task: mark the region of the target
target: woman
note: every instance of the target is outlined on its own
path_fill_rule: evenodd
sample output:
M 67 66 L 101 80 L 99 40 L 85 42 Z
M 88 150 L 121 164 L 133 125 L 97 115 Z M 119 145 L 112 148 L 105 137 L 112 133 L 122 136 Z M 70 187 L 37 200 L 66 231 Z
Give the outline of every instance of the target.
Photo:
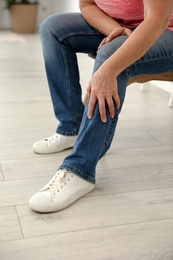
M 31 209 L 40 212 L 51 212 L 60 210 L 70 205 L 78 199 L 92 191 L 95 183 L 95 170 L 97 163 L 110 147 L 125 96 L 127 83 L 130 77 L 142 74 L 157 74 L 173 70 L 173 0 L 159 0 L 109 0 L 105 1 L 95 0 L 80 0 L 80 7 L 81 13 L 56 14 L 49 17 L 41 24 L 40 33 L 48 81 L 55 114 L 60 123 L 54 135 L 34 144 L 33 148 L 36 153 L 50 153 L 59 152 L 74 145 L 71 155 L 65 158 L 57 173 L 45 187 L 31 198 L 29 202 Z M 76 52 L 89 53 L 97 53 L 93 70 L 93 74 L 87 89 L 89 100 L 85 108 L 81 100 L 81 90 L 76 56 Z

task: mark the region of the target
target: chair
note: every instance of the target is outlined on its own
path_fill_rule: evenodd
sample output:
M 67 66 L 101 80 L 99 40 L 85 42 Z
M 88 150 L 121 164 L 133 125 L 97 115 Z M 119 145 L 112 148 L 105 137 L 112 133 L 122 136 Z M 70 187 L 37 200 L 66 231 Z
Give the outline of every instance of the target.
M 171 94 L 170 99 L 168 105 L 169 107 L 173 107 L 173 72 L 166 72 L 168 73 L 158 74 L 154 74 L 148 75 L 150 74 L 145 75 L 135 76 L 130 78 L 128 82 L 128 86 L 129 85 L 133 83 L 140 83 L 142 84 L 140 88 L 142 92 L 148 90 L 148 86 L 147 83 L 153 80 L 160 81 L 165 81 L 172 82 L 172 86 L 168 90 L 164 89 L 165 90 Z M 88 99 L 88 98 L 87 94 L 86 94 L 83 102 L 85 106 Z M 87 55 L 92 58 L 95 58 L 95 56 L 96 55 L 92 54 Z M 163 89 L 161 86 L 159 87 Z

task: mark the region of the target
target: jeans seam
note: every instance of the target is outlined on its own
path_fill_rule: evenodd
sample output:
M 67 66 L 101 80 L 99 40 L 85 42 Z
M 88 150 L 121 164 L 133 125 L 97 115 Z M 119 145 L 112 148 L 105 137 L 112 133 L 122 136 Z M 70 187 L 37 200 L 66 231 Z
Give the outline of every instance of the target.
M 67 39 L 68 38 L 69 38 L 73 36 L 95 36 L 97 34 L 98 35 L 102 35 L 100 33 L 96 31 L 97 32 L 89 33 L 84 32 L 86 33 L 80 32 L 76 32 L 78 33 L 74 32 L 70 33 L 64 36 L 65 37 L 60 37 L 58 38 L 59 42 L 61 42 Z
M 70 82 L 70 78 L 68 64 L 67 60 L 66 53 L 65 49 L 66 47 L 62 45 L 62 51 L 64 59 L 66 70 L 66 75 L 67 87 L 68 103 L 69 109 L 71 114 L 72 120 L 74 126 L 73 127 L 73 131 L 75 132 L 79 131 L 77 129 L 77 124 L 76 124 L 77 122 L 76 117 L 73 116 L 73 112 L 72 105 L 71 96 L 70 92 L 71 94 L 70 85 L 71 85 Z
M 104 136 L 106 136 L 103 142 L 103 144 L 101 148 L 100 149 L 99 158 L 100 160 L 103 155 L 103 151 L 105 150 L 105 147 L 109 145 L 111 136 L 112 136 L 112 130 L 115 124 L 115 116 L 112 120 L 111 118 L 111 123 L 106 135 Z
M 122 107 L 121 105 L 119 109 L 116 109 L 117 113 L 115 115 L 113 119 L 111 119 L 111 123 L 109 128 L 107 132 L 106 138 L 105 138 L 102 146 L 100 150 L 99 157 L 100 160 L 101 158 L 102 152 L 106 149 L 104 148 L 110 144 L 110 140 L 111 136 L 113 138 L 112 130 L 115 129 L 118 122 L 118 118 Z M 123 95 L 123 96 L 121 100 L 124 100 L 125 96 L 125 91 Z M 123 104 L 123 101 L 121 101 L 121 104 Z
M 164 59 L 162 60 L 169 58 L 173 58 L 173 54 L 163 57 L 160 57 L 152 59 L 150 59 L 143 61 L 139 60 L 132 64 L 132 65 L 136 65 L 136 63 L 139 64 L 150 62 L 153 61 L 151 62 L 156 61 L 158 61 Z

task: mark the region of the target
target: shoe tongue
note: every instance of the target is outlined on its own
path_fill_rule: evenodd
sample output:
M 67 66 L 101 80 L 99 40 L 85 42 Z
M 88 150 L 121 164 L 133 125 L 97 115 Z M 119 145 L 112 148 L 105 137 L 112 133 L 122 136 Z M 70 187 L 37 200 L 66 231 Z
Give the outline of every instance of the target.
M 55 188 L 53 187 L 57 185 L 57 183 L 61 182 L 67 173 L 67 171 L 59 171 L 61 172 L 57 172 L 55 176 L 54 174 L 53 180 L 52 178 L 51 183 L 49 183 L 40 191 L 51 191 L 51 190 Z
M 62 179 L 63 178 L 65 174 L 63 173 L 61 173 L 56 176 L 60 179 Z
M 56 174 L 58 175 L 56 177 L 61 180 L 62 179 L 65 177 L 65 172 L 61 172 Z

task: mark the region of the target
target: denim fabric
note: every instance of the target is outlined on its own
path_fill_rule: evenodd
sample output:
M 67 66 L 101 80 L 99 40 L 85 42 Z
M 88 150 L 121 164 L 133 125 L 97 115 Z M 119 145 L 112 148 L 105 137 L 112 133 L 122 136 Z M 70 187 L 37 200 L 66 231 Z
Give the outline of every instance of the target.
M 81 14 L 77 13 L 69 13 L 67 14 L 56 14 L 49 17 L 44 20 L 40 28 L 40 32 L 48 82 L 52 99 L 55 115 L 59 122 L 56 132 L 65 135 L 78 135 L 76 142 L 70 155 L 65 158 L 60 168 L 64 168 L 72 171 L 73 173 L 90 182 L 95 183 L 95 173 L 97 163 L 110 147 L 115 131 L 118 120 L 118 116 L 121 110 L 125 96 L 127 83 L 130 77 L 145 74 L 150 74 L 163 73 L 169 71 L 173 71 L 173 32 L 166 30 L 144 56 L 126 69 L 117 77 L 118 85 L 118 89 L 121 105 L 118 111 L 115 106 L 115 117 L 111 119 L 107 110 L 107 122 L 103 123 L 100 119 L 98 104 L 96 105 L 93 117 L 91 120 L 87 118 L 88 102 L 85 109 L 81 99 L 81 90 L 78 66 L 76 55 L 77 52 L 88 53 L 95 53 L 99 44 L 105 36 L 100 33 L 89 25 L 83 18 Z M 96 56 L 93 73 L 122 45 L 128 36 L 120 36 L 103 46 Z

